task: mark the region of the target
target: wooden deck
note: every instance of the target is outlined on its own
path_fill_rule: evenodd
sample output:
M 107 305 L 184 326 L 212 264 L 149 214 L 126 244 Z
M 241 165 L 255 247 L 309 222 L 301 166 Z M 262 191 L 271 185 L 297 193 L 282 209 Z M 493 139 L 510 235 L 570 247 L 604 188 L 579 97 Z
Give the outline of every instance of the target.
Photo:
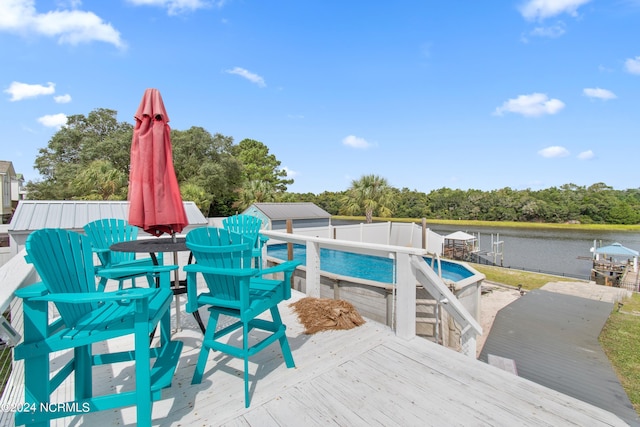
M 611 413 L 419 338 L 408 341 L 399 338 L 385 326 L 371 321 L 350 331 L 333 331 L 307 336 L 287 304 L 304 295 L 296 292 L 291 300 L 281 308 L 296 365 L 295 369 L 286 369 L 277 343 L 251 360 L 251 407 L 244 409 L 242 361 L 218 354 L 211 355 L 202 384 L 191 386 L 191 380 L 202 336 L 192 317 L 182 315 L 183 329 L 175 334 L 185 347 L 171 388 L 164 390 L 163 399 L 155 403 L 153 409 L 153 424 L 159 426 L 373 426 L 529 426 L 621 426 L 628 425 Z M 135 407 L 116 411 L 108 411 L 60 420 L 54 425 L 135 426 Z M 95 392 L 121 384 L 126 379 L 131 381 L 132 368 L 126 365 L 116 372 L 110 369 L 102 371 L 94 383 Z M 70 395 L 70 386 L 59 393 Z

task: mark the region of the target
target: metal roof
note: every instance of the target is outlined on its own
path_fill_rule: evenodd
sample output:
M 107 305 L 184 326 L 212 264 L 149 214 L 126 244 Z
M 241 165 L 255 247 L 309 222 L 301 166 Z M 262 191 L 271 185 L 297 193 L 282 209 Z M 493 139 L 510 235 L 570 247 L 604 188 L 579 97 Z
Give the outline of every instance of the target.
M 625 247 L 621 244 L 616 242 L 610 245 L 594 249 L 596 253 L 614 256 L 625 256 L 629 257 L 638 256 L 640 252 Z
M 613 303 L 595 300 L 536 289 L 531 291 L 499 311 L 478 359 L 486 362 L 489 354 L 514 360 L 519 376 L 614 413 L 632 425 L 638 425 L 640 420 L 599 343 L 598 337 L 613 308 Z
M 457 231 L 455 232 L 445 236 L 445 239 L 456 240 L 464 240 L 462 241 L 476 240 L 476 237 L 465 232 L 461 231 Z
M 322 218 L 330 218 L 332 214 L 330 214 L 315 204 L 310 202 L 300 202 L 298 203 L 254 203 L 252 206 L 259 210 L 267 217 L 271 220 L 299 219 Z
M 84 225 L 94 220 L 104 218 L 111 218 L 128 219 L 129 201 L 61 201 L 51 200 L 47 201 L 37 200 L 23 200 L 19 202 L 8 229 L 9 232 L 28 232 L 43 228 L 60 228 L 76 230 L 81 230 Z M 189 225 L 207 225 L 208 221 L 197 207 L 194 202 L 183 202 Z

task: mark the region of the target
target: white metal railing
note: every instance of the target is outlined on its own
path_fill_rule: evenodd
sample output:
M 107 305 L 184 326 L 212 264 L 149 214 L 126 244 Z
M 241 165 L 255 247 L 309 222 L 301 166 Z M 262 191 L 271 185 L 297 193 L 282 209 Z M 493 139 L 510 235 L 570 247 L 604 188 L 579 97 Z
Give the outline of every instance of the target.
M 320 297 L 320 248 L 333 249 L 362 254 L 387 257 L 396 261 L 396 281 L 395 285 L 396 299 L 396 334 L 405 339 L 411 339 L 416 336 L 416 282 L 424 287 L 461 326 L 461 344 L 462 352 L 471 357 L 476 358 L 476 336 L 483 333 L 480 325 L 452 293 L 442 279 L 422 258 L 428 254 L 425 250 L 416 248 L 357 242 L 266 230 L 260 232 L 276 241 L 306 245 L 306 294 L 312 297 Z
M 20 288 L 35 283 L 39 280 L 36 272 L 32 265 L 26 263 L 24 256 L 26 251 L 23 250 L 0 267 L 0 315 L 7 312 L 12 327 L 21 335 L 23 330 L 23 317 L 21 300 L 15 298 L 15 291 Z M 23 402 L 23 390 L 22 386 L 23 370 L 23 361 L 14 362 L 12 356 L 13 350 L 8 344 L 0 350 L 1 370 L 0 382 L 6 386 L 0 398 L 0 408 L 17 408 L 19 402 Z M 0 425 L 12 425 L 14 414 L 10 411 L 0 410 Z M 2 332 L 3 341 L 14 345 L 17 343 L 11 343 L 8 337 Z

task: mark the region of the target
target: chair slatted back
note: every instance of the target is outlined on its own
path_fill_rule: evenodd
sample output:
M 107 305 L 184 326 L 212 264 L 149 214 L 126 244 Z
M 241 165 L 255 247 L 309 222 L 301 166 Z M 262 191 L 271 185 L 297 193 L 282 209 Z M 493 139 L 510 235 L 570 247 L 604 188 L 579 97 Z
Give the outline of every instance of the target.
M 128 241 L 136 240 L 138 235 L 138 227 L 132 226 L 126 220 L 111 218 L 107 218 L 94 221 L 89 223 L 84 226 L 84 230 L 96 249 L 109 249 L 112 244 Z M 135 253 L 131 252 L 117 252 L 111 251 L 108 253 L 98 253 L 98 256 L 103 266 L 107 268 L 120 263 L 133 261 L 135 258 Z
M 25 245 L 27 254 L 24 259 L 33 264 L 42 281 L 50 293 L 63 293 L 96 292 L 96 281 L 94 271 L 92 245 L 88 237 L 72 231 L 50 228 L 37 230 L 30 234 Z M 72 304 L 56 303 L 57 308 L 66 325 L 73 325 L 84 315 L 95 308 L 94 303 L 80 304 Z
M 218 269 L 211 273 L 203 273 L 203 276 L 212 296 L 228 307 L 239 309 L 246 308 L 249 301 L 249 284 L 250 274 L 234 274 L 242 271 L 256 274 L 257 270 L 251 268 L 252 243 L 246 236 L 221 228 L 203 227 L 190 231 L 186 237 L 186 245 L 191 250 L 198 265 Z
M 247 237 L 252 242 L 252 247 L 257 247 L 258 243 L 258 238 L 262 223 L 261 219 L 250 215 L 246 215 L 238 214 L 240 215 L 235 215 L 222 219 L 223 227 L 229 231 L 241 234 Z

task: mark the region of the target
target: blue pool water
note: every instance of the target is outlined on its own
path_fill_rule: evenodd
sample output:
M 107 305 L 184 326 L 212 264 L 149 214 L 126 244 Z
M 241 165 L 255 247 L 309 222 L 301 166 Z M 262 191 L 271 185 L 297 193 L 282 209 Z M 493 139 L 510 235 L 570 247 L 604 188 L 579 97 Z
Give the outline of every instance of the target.
M 336 274 L 389 283 L 395 283 L 393 272 L 393 260 L 376 256 L 357 254 L 342 251 L 320 248 L 320 257 L 321 270 Z M 443 279 L 458 281 L 472 276 L 473 273 L 460 264 L 444 261 L 441 261 Z M 268 245 L 267 255 L 283 260 L 287 260 L 287 244 L 282 244 Z M 293 244 L 293 259 L 306 264 L 306 249 L 305 245 Z M 431 266 L 431 258 L 425 258 L 426 263 Z M 437 261 L 433 267 L 438 274 Z

